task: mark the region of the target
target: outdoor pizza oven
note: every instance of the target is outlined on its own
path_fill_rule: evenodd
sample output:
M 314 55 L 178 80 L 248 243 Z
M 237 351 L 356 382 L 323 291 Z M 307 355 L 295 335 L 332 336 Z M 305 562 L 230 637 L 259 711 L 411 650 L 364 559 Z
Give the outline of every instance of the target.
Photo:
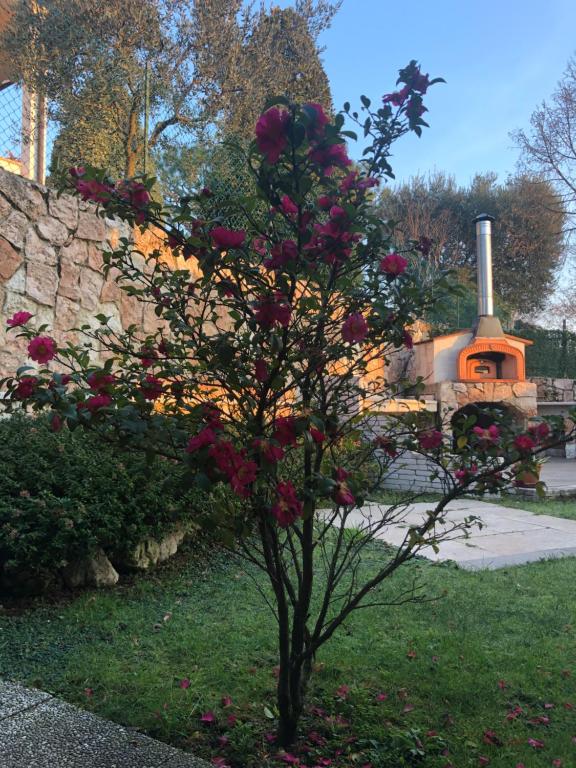
M 476 218 L 477 262 L 478 318 L 471 342 L 459 352 L 457 375 L 458 379 L 463 382 L 486 381 L 501 381 L 512 382 L 525 380 L 525 361 L 523 345 L 515 346 L 504 333 L 499 318 L 494 315 L 492 265 L 491 230 L 494 217 L 484 214 Z

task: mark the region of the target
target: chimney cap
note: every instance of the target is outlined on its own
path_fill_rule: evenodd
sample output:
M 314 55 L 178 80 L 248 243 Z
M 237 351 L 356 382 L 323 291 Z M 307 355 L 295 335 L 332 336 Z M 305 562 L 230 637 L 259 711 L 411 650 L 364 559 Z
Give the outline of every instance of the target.
M 477 223 L 483 221 L 487 221 L 494 222 L 497 218 L 489 214 L 484 213 L 479 215 L 474 219 L 474 223 Z

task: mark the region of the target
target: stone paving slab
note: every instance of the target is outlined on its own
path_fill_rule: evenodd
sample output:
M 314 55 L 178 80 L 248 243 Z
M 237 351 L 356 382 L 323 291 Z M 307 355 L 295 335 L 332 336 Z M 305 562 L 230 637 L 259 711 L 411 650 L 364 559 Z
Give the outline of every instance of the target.
M 210 768 L 208 763 L 130 729 L 121 726 L 79 709 L 39 691 L 30 690 L 0 680 L 0 701 L 3 705 L 4 719 L 0 720 L 0 768 Z
M 422 547 L 420 554 L 434 562 L 453 560 L 461 567 L 472 570 L 481 569 L 492 569 L 536 561 L 542 559 L 569 556 L 576 556 L 576 521 L 545 515 L 537 515 L 520 509 L 504 507 L 493 502 L 486 502 L 473 499 L 463 499 L 449 504 L 446 509 L 445 520 L 436 524 L 436 533 L 441 536 L 454 524 L 461 523 L 472 514 L 482 521 L 482 529 L 475 525 L 467 532 L 450 534 L 450 539 L 440 543 L 437 554 L 431 547 Z M 427 512 L 434 508 L 434 502 L 418 502 L 407 507 L 392 524 L 387 525 L 376 533 L 376 537 L 395 546 L 402 546 L 410 527 L 420 525 L 427 517 Z M 387 506 L 372 503 L 352 512 L 345 523 L 348 528 L 361 528 L 379 520 Z

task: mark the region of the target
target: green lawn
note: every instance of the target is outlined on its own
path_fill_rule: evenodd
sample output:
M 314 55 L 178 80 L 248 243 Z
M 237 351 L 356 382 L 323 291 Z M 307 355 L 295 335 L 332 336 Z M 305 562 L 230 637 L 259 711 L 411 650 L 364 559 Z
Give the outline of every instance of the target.
M 477 766 L 485 756 L 493 768 L 545 767 L 560 759 L 564 768 L 576 765 L 576 557 L 489 572 L 470 573 L 451 567 L 417 561 L 398 573 L 386 589 L 391 595 L 418 575 L 427 586 L 427 593 L 440 599 L 425 603 L 359 611 L 335 639 L 321 650 L 310 702 L 345 721 L 311 716 L 305 725 L 329 740 L 320 753 L 333 759 L 332 766 L 363 766 L 369 762 L 376 768 L 410 765 L 432 768 Z M 275 645 L 274 624 L 245 567 L 222 554 L 206 556 L 188 552 L 153 574 L 110 592 L 86 593 L 64 604 L 36 604 L 19 615 L 0 612 L 0 675 L 49 690 L 69 701 L 207 757 L 223 754 L 233 766 L 263 766 L 275 751 L 262 736 L 266 730 L 273 730 Z M 380 545 L 374 545 L 363 564 L 369 572 L 381 554 Z M 216 713 L 217 725 L 201 725 L 199 715 L 209 709 Z M 334 693 L 343 684 L 350 687 L 349 697 L 341 702 Z M 406 757 L 411 750 L 421 739 L 423 758 Z M 232 696 L 233 706 L 223 709 L 220 703 L 222 696 Z M 217 737 L 226 735 L 230 742 L 224 749 L 217 746 Z M 345 748 L 347 758 L 334 759 L 334 748 Z M 229 713 L 238 718 L 235 727 L 225 724 Z M 529 747 L 527 739 L 537 739 L 542 748 Z M 179 687 L 182 679 L 190 679 L 189 688 Z M 375 700 L 378 693 L 388 694 L 384 701 Z M 344 746 L 351 736 L 358 740 Z
M 576 520 L 576 499 L 555 499 L 529 500 L 513 496 L 503 496 L 499 501 L 505 506 L 527 510 L 539 515 L 543 514 L 558 517 Z

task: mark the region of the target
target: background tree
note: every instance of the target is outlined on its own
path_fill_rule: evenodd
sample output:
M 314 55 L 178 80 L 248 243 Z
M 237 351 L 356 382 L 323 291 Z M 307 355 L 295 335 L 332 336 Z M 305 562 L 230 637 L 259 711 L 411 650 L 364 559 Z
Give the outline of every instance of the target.
M 293 8 L 281 9 L 275 6 L 268 12 L 261 8 L 252 31 L 240 52 L 228 84 L 229 98 L 223 106 L 224 118 L 222 127 L 224 132 L 238 137 L 251 138 L 253 126 L 266 103 L 272 96 L 280 94 L 295 102 L 313 101 L 319 103 L 328 111 L 332 110 L 332 102 L 328 79 L 321 62 L 319 49 L 310 25 L 313 19 L 310 3 L 305 8 L 302 3 Z M 325 27 L 327 21 L 316 28 L 316 35 Z
M 496 293 L 511 315 L 524 315 L 542 309 L 552 291 L 557 272 L 564 258 L 563 214 L 556 194 L 551 184 L 527 174 L 514 175 L 499 185 L 496 174 L 477 175 L 467 187 L 457 185 L 454 179 L 439 172 L 427 178 L 417 177 L 405 184 L 384 190 L 378 202 L 380 214 L 397 222 L 398 235 L 401 241 L 407 244 L 425 239 L 429 260 L 421 266 L 425 273 L 438 267 L 456 269 L 463 284 L 473 285 L 475 280 L 476 242 L 474 219 L 478 214 L 488 212 L 497 217 L 493 238 L 494 280 Z
M 573 231 L 575 226 L 573 217 L 576 213 L 576 60 L 572 57 L 549 102 L 545 101 L 532 113 L 529 131 L 519 130 L 512 134 L 521 152 L 521 165 L 554 187 L 557 193 L 554 209 L 570 217 L 568 231 Z
M 107 0 L 95 4 L 92 0 L 26 0 L 18 4 L 13 22 L 2 43 L 22 80 L 49 96 L 51 116 L 60 126 L 53 157 L 64 167 L 86 161 L 109 169 L 113 175 L 132 176 L 143 169 L 144 139 L 145 69 L 148 65 L 150 119 L 148 141 L 159 174 L 166 179 L 179 155 L 186 173 L 197 171 L 197 154 L 192 161 L 184 155 L 189 146 L 206 143 L 223 117 L 237 128 L 242 120 L 255 117 L 245 104 L 258 97 L 257 88 L 269 96 L 273 83 L 281 93 L 284 77 L 288 95 L 321 100 L 328 105 L 330 100 L 327 80 L 318 58 L 315 38 L 328 25 L 339 4 L 323 1 L 297 0 L 293 9 L 254 12 L 253 4 L 235 0 Z M 300 82 L 297 88 L 288 89 L 291 82 Z

